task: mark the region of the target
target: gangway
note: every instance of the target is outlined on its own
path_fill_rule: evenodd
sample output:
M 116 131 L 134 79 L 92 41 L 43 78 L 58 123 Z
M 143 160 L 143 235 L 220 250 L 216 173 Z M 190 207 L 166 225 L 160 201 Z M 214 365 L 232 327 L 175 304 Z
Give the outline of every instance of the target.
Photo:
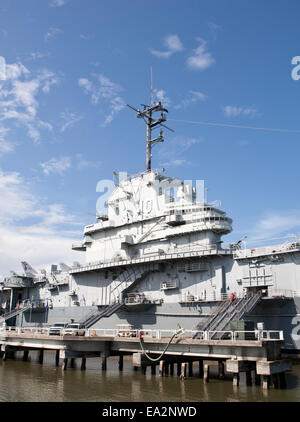
M 6 321 L 23 313 L 30 309 L 32 306 L 32 304 L 31 303 L 26 305 L 21 308 L 16 309 L 5 314 L 0 317 L 0 324 Z
M 81 323 L 86 327 L 84 328 L 89 328 L 93 325 L 99 320 L 104 317 L 109 317 L 119 309 L 120 309 L 123 304 L 121 303 L 115 303 L 111 305 L 109 305 L 103 309 L 95 311 L 94 311 L 84 318 L 79 321 Z
M 256 293 L 256 294 L 248 296 L 242 298 L 238 298 L 233 301 L 227 300 L 218 307 L 216 312 L 211 316 L 208 319 L 205 323 L 201 325 L 199 324 L 196 328 L 202 331 L 227 331 L 230 327 L 230 322 L 233 320 L 241 320 L 246 314 L 250 313 L 261 299 L 261 293 Z M 214 339 L 215 339 L 225 334 L 214 334 Z M 201 333 L 197 333 L 193 338 L 198 338 Z

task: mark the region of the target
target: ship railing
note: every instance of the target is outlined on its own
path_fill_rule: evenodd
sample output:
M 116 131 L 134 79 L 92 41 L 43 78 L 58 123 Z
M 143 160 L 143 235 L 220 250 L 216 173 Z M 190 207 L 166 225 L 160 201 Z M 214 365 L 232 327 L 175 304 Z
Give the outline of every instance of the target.
M 79 270 L 89 270 L 105 268 L 111 265 L 115 265 L 117 266 L 120 262 L 123 265 L 128 265 L 134 263 L 139 263 L 150 262 L 162 259 L 165 259 L 165 255 L 169 259 L 186 258 L 184 257 L 190 258 L 192 253 L 196 253 L 195 257 L 198 257 L 197 253 L 202 252 L 203 255 L 212 254 L 218 254 L 219 252 L 226 253 L 231 253 L 230 250 L 223 249 L 215 245 L 208 245 L 206 246 L 196 246 L 192 248 L 187 248 L 167 250 L 161 253 L 157 253 L 147 257 L 141 256 L 133 258 L 123 259 L 125 258 L 117 258 L 110 260 L 96 261 L 90 262 L 77 266 L 73 266 L 70 271 Z
M 250 331 L 210 331 L 188 330 L 184 330 L 184 332 L 179 334 L 177 329 L 173 330 L 161 329 L 141 329 L 127 328 L 129 329 L 107 328 L 100 329 L 96 328 L 92 328 L 85 330 L 84 335 L 87 337 L 101 336 L 120 337 L 134 337 L 139 338 L 140 336 L 145 337 L 149 337 L 157 339 L 169 338 L 178 333 L 179 338 L 193 338 L 197 333 L 197 340 L 211 341 L 216 335 L 223 340 L 240 341 L 257 341 L 262 340 L 266 341 L 271 340 L 275 340 L 284 341 L 283 330 L 258 330 L 258 329 Z M 18 334 L 24 333 L 39 334 L 49 334 L 50 327 L 30 327 L 2 326 L 0 330 L 5 330 L 9 332 L 14 332 Z M 60 336 L 64 336 L 64 329 L 62 329 Z
M 201 293 L 200 295 L 196 295 L 186 294 L 182 295 L 181 299 L 180 299 L 179 303 L 187 303 L 204 302 L 225 301 L 229 299 L 230 295 L 227 293 L 223 293 L 215 294 L 213 293 L 209 294 Z M 236 297 L 238 297 L 237 294 Z
M 289 290 L 285 289 L 269 289 L 268 292 L 268 297 L 283 297 L 281 298 L 287 297 L 289 298 L 300 297 L 300 291 Z
M 298 241 L 296 242 L 291 242 L 279 245 L 277 245 L 266 247 L 262 247 L 247 249 L 239 249 L 235 250 L 234 257 L 237 258 L 244 258 L 257 256 L 264 255 L 275 255 L 279 253 L 283 253 L 295 250 L 300 250 L 300 242 Z

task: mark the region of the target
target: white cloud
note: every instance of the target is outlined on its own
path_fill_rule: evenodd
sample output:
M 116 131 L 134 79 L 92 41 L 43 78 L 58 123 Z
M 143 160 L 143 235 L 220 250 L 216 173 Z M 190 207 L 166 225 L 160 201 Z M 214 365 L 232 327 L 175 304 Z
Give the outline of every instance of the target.
M 212 34 L 214 39 L 218 38 L 217 37 L 217 35 L 218 31 L 222 31 L 224 29 L 221 26 L 213 22 L 209 22 L 208 25 L 209 28 Z
M 64 261 L 69 261 L 78 260 L 78 255 L 71 250 L 71 244 L 75 241 L 81 238 L 81 234 L 78 230 L 79 223 L 77 218 L 73 215 L 68 213 L 61 204 L 44 204 L 43 200 L 32 193 L 30 184 L 27 183 L 18 172 L 5 172 L 0 169 L 0 195 L 1 199 L 0 216 L 0 261 L 1 275 L 7 274 L 11 269 L 18 270 L 20 261 L 24 259 L 32 263 L 33 266 L 44 266 Z
M 42 168 L 45 175 L 49 176 L 51 173 L 56 174 L 63 175 L 65 171 L 67 171 L 71 166 L 71 159 L 70 157 L 66 157 L 54 158 L 55 157 L 52 158 L 46 162 L 40 163 L 40 165 Z
M 190 90 L 189 92 L 189 96 L 183 100 L 178 104 L 173 107 L 176 109 L 186 108 L 193 103 L 200 101 L 205 101 L 207 98 L 207 96 L 201 92 L 200 91 Z
M 154 89 L 153 92 L 154 96 L 154 100 L 157 101 L 161 101 L 165 107 L 169 107 L 171 104 L 171 102 L 170 98 L 166 95 L 166 91 L 162 89 Z
M 89 40 L 89 37 L 88 36 L 84 34 L 80 34 L 80 38 L 84 40 Z
M 7 63 L 6 66 L 6 80 L 12 80 L 20 78 L 22 76 L 27 75 L 31 72 L 21 63 L 19 62 L 17 63 L 11 64 Z
M 160 162 L 160 165 L 167 167 L 170 166 L 179 166 L 192 164 L 184 158 L 184 154 L 193 146 L 201 142 L 201 139 L 192 138 L 188 138 L 181 136 L 174 136 L 173 138 L 169 138 L 167 144 L 163 144 L 158 151 L 158 158 Z
M 253 107 L 235 106 L 228 105 L 224 107 L 223 106 L 223 111 L 226 117 L 236 117 L 241 115 L 244 116 L 252 117 L 256 115 L 257 113 L 257 109 Z
M 60 132 L 62 132 L 62 133 L 67 129 L 72 127 L 73 126 L 82 119 L 82 116 L 80 116 L 75 113 L 69 112 L 70 111 L 65 111 L 60 114 L 61 118 L 66 122 L 61 126 Z
M 40 137 L 39 127 L 49 129 L 51 125 L 49 123 L 42 121 L 37 117 L 39 105 L 37 98 L 40 92 L 48 93 L 52 85 L 57 84 L 59 81 L 52 71 L 44 69 L 34 76 L 31 73 L 22 63 L 16 63 L 14 64 L 7 64 L 6 69 L 6 80 L 0 82 L 0 121 L 4 122 L 8 120 L 13 121 L 18 125 L 23 124 L 27 129 L 28 136 L 35 142 L 39 142 Z M 2 145 L 4 143 L 2 135 Z
M 258 243 L 267 245 L 277 243 L 283 243 L 284 241 L 291 241 L 295 237 L 300 236 L 300 214 L 299 210 L 291 210 L 284 212 L 279 212 L 275 211 L 267 213 L 259 219 L 259 221 L 252 227 L 243 231 L 243 233 L 248 233 L 247 246 L 250 247 L 255 247 Z
M 257 231 L 260 233 L 269 233 L 276 234 L 281 233 L 288 230 L 289 231 L 295 228 L 300 228 L 300 214 L 298 211 L 297 213 L 279 214 L 273 213 L 265 217 L 260 220 L 257 226 Z
M 193 49 L 193 54 L 188 57 L 187 62 L 187 66 L 192 70 L 203 70 L 211 66 L 215 63 L 215 59 L 214 59 L 209 51 L 207 51 L 207 42 L 204 40 L 198 37 L 197 41 L 201 43 L 200 44 L 194 51 Z
M 9 131 L 10 130 L 4 127 L 0 127 L 0 156 L 6 153 L 8 153 L 14 151 L 15 145 L 13 142 L 7 140 L 6 137 L 6 136 Z
M 33 52 L 31 53 L 30 53 L 28 58 L 26 59 L 29 60 L 34 60 L 41 59 L 47 57 L 51 56 L 50 55 L 50 53 Z
M 122 88 L 117 84 L 113 82 L 108 78 L 102 74 L 97 74 L 99 75 L 94 75 L 95 80 L 93 82 L 85 78 L 80 78 L 78 81 L 79 86 L 83 89 L 85 93 L 91 95 L 91 100 L 93 104 L 97 105 L 101 101 L 106 105 L 108 105 L 109 113 L 105 117 L 104 121 L 103 126 L 105 126 L 111 122 L 119 111 L 121 111 L 125 106 L 125 102 L 120 95 Z
M 102 163 L 98 161 L 90 161 L 83 158 L 82 154 L 76 154 L 77 161 L 77 165 L 76 166 L 78 170 L 81 170 L 87 168 L 97 168 Z
M 181 51 L 185 48 L 184 47 L 181 41 L 178 36 L 179 35 L 173 34 L 174 35 L 169 35 L 164 38 L 163 41 L 164 44 L 167 50 L 163 51 L 152 49 L 150 49 L 150 52 L 157 57 L 166 59 L 168 58 L 175 53 Z
M 51 7 L 60 7 L 65 5 L 68 1 L 69 0 L 52 0 L 49 5 Z
M 177 159 L 163 163 L 162 164 L 163 166 L 168 167 L 177 167 L 186 165 L 190 165 L 191 163 L 189 161 L 182 159 Z
M 62 30 L 58 28 L 54 27 L 50 27 L 46 33 L 45 36 L 45 41 L 48 41 L 55 38 L 61 33 L 62 33 Z

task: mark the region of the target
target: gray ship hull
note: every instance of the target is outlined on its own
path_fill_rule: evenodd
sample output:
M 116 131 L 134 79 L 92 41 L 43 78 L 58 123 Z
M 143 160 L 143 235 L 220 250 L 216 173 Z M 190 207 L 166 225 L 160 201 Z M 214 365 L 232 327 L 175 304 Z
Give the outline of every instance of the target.
M 93 325 L 90 329 L 115 329 L 118 324 L 131 324 L 136 328 L 145 329 L 149 329 L 171 330 L 176 329 L 180 326 L 188 330 L 197 330 L 197 326 L 206 320 L 218 307 L 218 303 L 214 303 L 181 305 L 177 303 L 168 304 L 154 305 L 147 309 L 133 308 L 129 311 L 124 307 L 120 309 L 108 318 L 102 318 Z M 300 353 L 300 298 L 263 298 L 261 302 L 257 305 L 251 314 L 247 315 L 244 319 L 254 321 L 255 324 L 263 322 L 265 330 L 282 330 L 284 334 L 284 342 L 281 349 L 296 353 Z M 72 318 L 77 321 L 85 319 L 90 313 L 95 312 L 100 308 L 96 306 L 88 307 L 63 307 L 32 313 L 28 312 L 24 313 L 22 322 L 24 326 L 49 326 L 56 322 L 70 322 Z M 22 321 L 15 321 L 18 324 Z

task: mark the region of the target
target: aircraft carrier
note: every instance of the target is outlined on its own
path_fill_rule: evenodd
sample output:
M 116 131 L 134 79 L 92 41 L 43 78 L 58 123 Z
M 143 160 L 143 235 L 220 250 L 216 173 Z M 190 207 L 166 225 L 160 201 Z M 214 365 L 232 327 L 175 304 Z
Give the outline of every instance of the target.
M 82 241 L 72 245 L 72 249 L 85 254 L 85 264 L 74 263 L 71 267 L 65 264 L 53 265 L 48 273 L 44 270 L 38 272 L 26 262 L 22 262 L 24 274 L 13 273 L 2 280 L 0 289 L 1 323 L 13 326 L 50 326 L 54 323 L 76 321 L 83 323 L 88 328 L 114 328 L 119 324 L 130 324 L 139 329 L 175 329 L 179 326 L 191 330 L 228 330 L 233 322 L 252 322 L 255 326 L 259 323 L 267 330 L 284 330 L 284 339 L 283 349 L 293 352 L 300 352 L 300 242 L 297 240 L 280 245 L 247 249 L 242 239 L 226 248 L 222 246 L 222 236 L 232 232 L 232 219 L 214 203 L 208 203 L 200 192 L 203 186 L 173 178 L 151 168 L 151 149 L 155 143 L 164 141 L 163 131 L 152 140 L 153 129 L 165 126 L 167 109 L 159 102 L 135 111 L 138 117 L 146 122 L 146 171 L 136 175 L 127 176 L 115 174 L 115 187 L 106 204 L 106 214 L 97 215 L 96 223 L 85 226 Z

